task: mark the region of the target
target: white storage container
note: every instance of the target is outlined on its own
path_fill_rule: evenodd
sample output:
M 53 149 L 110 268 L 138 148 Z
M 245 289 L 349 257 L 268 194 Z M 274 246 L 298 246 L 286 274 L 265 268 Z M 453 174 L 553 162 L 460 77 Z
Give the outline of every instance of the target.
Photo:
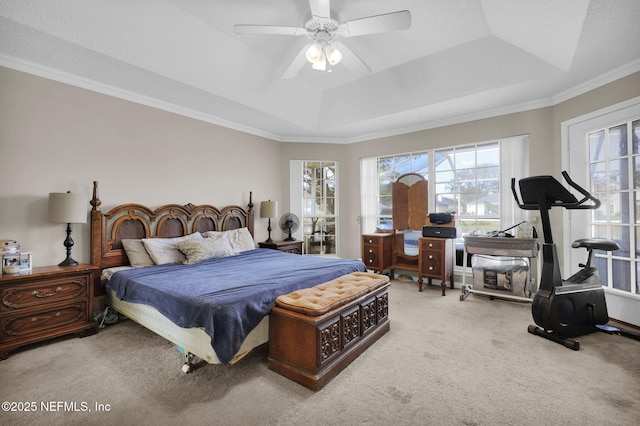
M 474 254 L 471 259 L 471 263 L 473 274 L 473 289 L 490 292 L 495 292 L 497 296 L 507 294 L 515 296 L 530 298 L 533 290 L 530 275 L 530 260 L 526 257 L 518 257 L 496 256 Z

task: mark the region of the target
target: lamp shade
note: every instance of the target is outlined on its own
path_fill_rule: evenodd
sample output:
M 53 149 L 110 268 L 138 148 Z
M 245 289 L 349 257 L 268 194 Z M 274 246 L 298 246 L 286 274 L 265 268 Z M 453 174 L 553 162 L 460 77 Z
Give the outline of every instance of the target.
M 73 194 L 68 192 L 66 193 L 50 193 L 49 196 L 48 212 L 49 222 L 58 223 L 86 223 L 87 219 L 87 198 L 82 194 Z
M 260 216 L 262 218 L 276 218 L 278 215 L 278 202 L 269 200 L 269 201 L 261 201 Z

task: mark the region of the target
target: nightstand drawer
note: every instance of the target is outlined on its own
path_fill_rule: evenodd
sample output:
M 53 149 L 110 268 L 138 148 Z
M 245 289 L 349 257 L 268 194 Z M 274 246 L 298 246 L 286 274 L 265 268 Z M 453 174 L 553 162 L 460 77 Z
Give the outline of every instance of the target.
M 421 253 L 422 259 L 422 272 L 425 276 L 429 276 L 438 277 L 442 275 L 441 269 L 442 267 L 442 254 L 440 251 L 430 250 L 426 250 Z
M 424 242 L 424 249 L 442 251 L 444 247 L 445 242 L 443 239 L 433 238 L 432 238 L 427 239 L 429 240 Z
M 363 262 L 368 266 L 378 266 L 379 262 L 378 248 L 374 246 L 375 247 L 369 247 L 365 246 L 363 256 Z
M 84 300 L 87 296 L 87 288 L 90 284 L 88 275 L 80 275 L 68 277 L 44 280 L 28 285 L 21 285 L 13 287 L 7 287 L 2 289 L 0 295 L 0 312 L 16 311 L 17 310 L 54 303 L 77 299 Z
M 82 303 L 69 306 L 65 306 L 55 309 L 45 310 L 34 313 L 22 315 L 16 315 L 9 317 L 0 319 L 0 341 L 8 341 L 21 338 L 27 335 L 49 332 L 53 329 L 61 329 L 67 326 L 84 323 L 87 321 L 87 308 L 86 303 Z

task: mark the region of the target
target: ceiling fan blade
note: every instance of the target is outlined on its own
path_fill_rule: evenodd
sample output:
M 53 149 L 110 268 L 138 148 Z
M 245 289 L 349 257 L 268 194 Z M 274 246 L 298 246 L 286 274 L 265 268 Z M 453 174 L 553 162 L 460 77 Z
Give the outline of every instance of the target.
M 281 78 L 284 79 L 290 79 L 296 76 L 302 68 L 308 62 L 306 58 L 306 52 L 309 47 L 309 43 L 303 47 L 293 60 L 287 69 L 286 69 Z
M 338 30 L 340 35 L 344 37 L 350 37 L 385 32 L 410 29 L 411 23 L 411 13 L 407 10 L 401 11 L 367 17 L 345 22 L 341 24 Z
M 340 42 L 336 41 L 332 44 L 342 53 L 342 58 L 341 62 L 350 72 L 359 77 L 369 74 L 371 70 L 358 55 L 345 45 Z
M 298 36 L 306 34 L 306 30 L 304 28 L 283 26 L 261 25 L 239 24 L 234 26 L 235 33 L 240 34 L 257 34 L 280 35 L 291 35 Z
M 309 0 L 310 7 L 312 16 L 319 18 L 330 18 L 330 0 Z

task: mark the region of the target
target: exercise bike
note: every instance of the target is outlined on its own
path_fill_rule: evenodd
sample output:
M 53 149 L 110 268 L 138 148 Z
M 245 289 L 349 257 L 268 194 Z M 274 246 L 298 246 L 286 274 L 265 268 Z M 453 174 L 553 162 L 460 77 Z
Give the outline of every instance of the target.
M 561 275 L 556 246 L 553 240 L 549 216 L 549 210 L 553 207 L 562 207 L 568 209 L 597 209 L 600 205 L 600 201 L 587 191 L 571 180 L 567 172 L 563 170 L 562 174 L 568 185 L 585 196 L 579 200 L 553 176 L 537 176 L 520 179 L 519 184 L 522 204 L 516 192 L 515 179 L 511 181 L 512 192 L 519 207 L 526 210 L 539 210 L 544 236 L 542 269 L 539 289 L 532 299 L 532 313 L 534 321 L 539 327 L 530 324 L 528 332 L 563 345 L 573 350 L 579 350 L 579 343 L 571 338 L 598 331 L 598 327 L 607 323 L 609 319 L 604 292 L 598 270 L 594 265 L 594 250 L 613 251 L 620 248 L 616 242 L 610 240 L 597 238 L 584 238 L 572 242 L 572 248 L 584 248 L 588 251 L 586 264 L 579 264 L 581 269 L 564 281 Z

